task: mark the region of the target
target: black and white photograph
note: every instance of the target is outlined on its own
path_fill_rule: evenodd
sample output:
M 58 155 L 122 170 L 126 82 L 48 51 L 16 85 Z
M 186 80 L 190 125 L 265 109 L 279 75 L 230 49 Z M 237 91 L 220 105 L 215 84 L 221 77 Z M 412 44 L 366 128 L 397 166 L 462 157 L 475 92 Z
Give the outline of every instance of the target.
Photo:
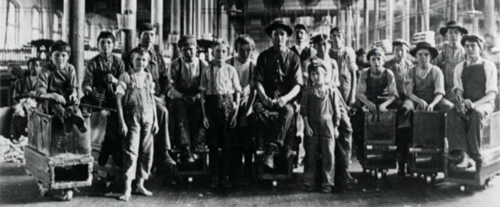
M 0 0 L 0 206 L 84 206 L 91 207 L 130 206 L 134 207 L 173 206 L 185 207 L 254 206 L 300 207 L 305 206 L 387 207 L 462 206 L 494 207 L 500 203 L 500 153 L 500 0 Z

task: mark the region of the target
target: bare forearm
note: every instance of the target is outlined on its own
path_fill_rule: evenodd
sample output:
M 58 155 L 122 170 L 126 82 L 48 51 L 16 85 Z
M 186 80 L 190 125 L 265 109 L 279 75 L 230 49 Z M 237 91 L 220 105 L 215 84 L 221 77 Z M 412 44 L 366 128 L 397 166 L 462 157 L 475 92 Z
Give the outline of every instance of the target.
M 120 123 L 124 124 L 125 122 L 123 112 L 122 100 L 123 96 L 124 95 L 118 94 L 116 96 L 116 101 L 118 114 Z
M 429 104 L 434 106 L 436 105 L 442 100 L 443 96 L 443 94 L 437 94 L 436 96 L 435 94 L 433 101 Z
M 301 86 L 299 85 L 295 85 L 289 93 L 281 97 L 281 98 L 286 100 L 288 102 L 293 99 L 299 94 Z
M 472 103 L 476 106 L 477 106 L 487 103 L 491 102 L 491 101 L 495 100 L 496 93 L 494 92 L 490 92 L 486 94 L 487 95 L 483 97 L 475 102 Z

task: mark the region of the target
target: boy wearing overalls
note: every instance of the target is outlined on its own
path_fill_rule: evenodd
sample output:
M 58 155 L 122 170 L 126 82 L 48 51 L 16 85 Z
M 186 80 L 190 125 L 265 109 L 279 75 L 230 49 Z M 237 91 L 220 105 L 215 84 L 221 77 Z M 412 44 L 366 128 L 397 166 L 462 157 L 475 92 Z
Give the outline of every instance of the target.
M 132 180 L 137 179 L 137 191 L 141 194 L 150 196 L 153 194 L 144 187 L 144 180 L 149 177 L 153 161 L 153 137 L 158 131 L 155 102 L 154 97 L 154 84 L 152 75 L 144 70 L 148 64 L 150 56 L 146 49 L 141 49 L 131 54 L 133 66 L 130 70 L 120 76 L 120 82 L 116 92 L 116 98 L 121 132 L 125 137 L 122 142 L 123 149 L 124 153 L 123 158 L 123 168 L 125 183 L 124 195 L 120 196 L 119 199 L 126 201 L 130 198 L 132 188 Z
M 202 93 L 201 100 L 203 116 L 203 125 L 208 129 L 207 134 L 207 141 L 210 149 L 209 156 L 209 161 L 212 179 L 211 184 L 211 188 L 217 188 L 219 184 L 221 175 L 224 187 L 229 188 L 233 187 L 228 177 L 234 174 L 230 169 L 229 162 L 229 158 L 234 155 L 231 148 L 233 144 L 232 137 L 229 136 L 229 129 L 235 127 L 237 123 L 237 116 L 239 111 L 241 87 L 236 69 L 224 62 L 228 54 L 229 46 L 227 42 L 223 40 L 215 40 L 211 49 L 213 50 L 214 62 L 210 64 L 209 69 L 202 74 L 200 86 Z M 222 148 L 222 154 L 219 153 L 219 148 Z M 236 102 L 235 104 L 233 98 L 236 95 Z
M 322 193 L 330 193 L 332 185 L 334 187 L 335 169 L 335 140 L 338 136 L 337 127 L 339 126 L 341 117 L 340 110 L 340 105 L 338 93 L 336 89 L 326 84 L 325 76 L 327 72 L 325 67 L 321 61 L 312 61 L 308 68 L 311 83 L 304 89 L 301 102 L 301 113 L 304 119 L 306 136 L 304 142 L 305 153 L 304 180 L 304 190 L 309 192 L 313 190 L 315 183 L 316 165 L 318 150 L 322 157 Z
M 493 62 L 482 58 L 480 55 L 484 40 L 479 35 L 466 35 L 462 38 L 461 43 L 465 48 L 467 56 L 467 60 L 458 64 L 455 69 L 454 84 L 453 90 L 456 95 L 456 103 L 454 109 L 448 111 L 447 122 L 449 126 L 457 130 L 450 130 L 451 134 L 447 136 L 449 140 L 449 146 L 451 159 L 455 161 L 452 165 L 451 170 L 458 171 L 464 171 L 471 166 L 474 161 L 476 166 L 481 166 L 482 162 L 480 151 L 482 135 L 482 129 L 484 126 L 484 122 L 493 111 L 495 107 L 495 98 L 498 94 L 497 81 L 497 69 Z
M 226 63 L 232 66 L 236 69 L 242 90 L 241 99 L 238 116 L 238 125 L 232 132 L 234 142 L 236 149 L 236 153 L 231 162 L 236 169 L 241 169 L 242 161 L 241 156 L 243 155 L 245 164 L 244 171 L 237 174 L 243 176 L 238 182 L 245 185 L 249 185 L 252 177 L 252 156 L 256 146 L 252 139 L 256 133 L 254 132 L 255 128 L 252 119 L 252 107 L 256 94 L 253 79 L 255 63 L 250 54 L 255 50 L 255 44 L 252 38 L 248 35 L 241 35 L 235 40 L 234 47 L 238 55 L 233 57 L 226 61 Z
M 61 41 L 57 41 L 50 47 L 51 55 L 51 63 L 47 65 L 38 76 L 38 93 L 40 98 L 46 98 L 52 100 L 49 104 L 49 110 L 64 123 L 65 130 L 69 131 L 73 129 L 71 125 L 75 124 L 80 131 L 84 133 L 87 131 L 86 123 L 78 106 L 80 101 L 78 97 L 78 91 L 79 85 L 74 66 L 68 63 L 69 56 L 71 55 L 71 49 L 68 43 Z

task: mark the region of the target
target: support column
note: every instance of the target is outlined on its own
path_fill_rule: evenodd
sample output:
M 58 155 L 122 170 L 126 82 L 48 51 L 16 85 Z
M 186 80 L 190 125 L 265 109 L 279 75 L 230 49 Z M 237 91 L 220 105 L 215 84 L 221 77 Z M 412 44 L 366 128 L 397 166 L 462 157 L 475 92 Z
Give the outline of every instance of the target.
M 152 24 L 157 26 L 157 32 L 158 36 L 157 41 L 158 46 L 157 50 L 162 54 L 163 44 L 163 0 L 153 0 L 151 3 L 151 22 Z
M 495 3 L 493 0 L 487 1 L 489 0 L 485 0 L 484 3 L 483 11 L 484 17 L 484 23 L 485 33 L 491 34 L 491 35 L 495 36 L 497 29 L 497 27 L 495 23 L 495 12 L 494 7 Z
M 171 3 L 171 7 L 170 20 L 171 21 L 170 26 L 169 43 L 171 44 L 172 50 L 172 60 L 178 57 L 179 57 L 179 52 L 177 46 L 177 42 L 181 33 L 181 0 L 171 0 L 170 3 Z
M 458 7 L 457 4 L 457 0 L 449 0 L 451 1 L 450 10 L 450 15 L 449 20 L 456 20 L 458 19 L 457 14 Z M 488 2 L 487 0 L 486 2 Z
M 63 11 L 62 21 L 61 25 L 61 40 L 66 41 L 67 43 L 69 34 L 68 35 L 69 30 L 69 26 L 70 10 L 70 0 L 64 0 Z
M 409 41 L 411 40 L 410 33 L 410 7 L 411 1 L 409 0 L 405 0 L 405 4 L 404 8 L 402 12 L 403 17 L 401 23 L 402 21 L 402 34 L 403 34 L 402 38 L 405 40 Z
M 422 0 L 423 12 L 423 31 L 429 31 L 430 29 L 430 4 L 429 0 Z
M 394 16 L 394 0 L 386 0 L 386 23 L 387 21 L 386 30 L 386 34 L 385 39 L 387 39 L 391 41 L 393 40 L 393 34 Z
M 374 1 L 374 34 L 374 42 L 379 41 L 379 25 L 380 7 L 380 2 L 378 1 Z
M 137 0 L 122 0 L 121 6 L 121 10 L 122 14 L 130 14 L 129 24 L 133 25 L 132 29 L 130 29 L 122 30 L 122 57 L 126 57 L 127 53 L 133 49 L 136 44 L 135 42 L 136 38 L 136 27 L 137 5 Z
M 369 39 L 370 32 L 369 21 L 369 15 L 370 11 L 367 4 L 367 0 L 364 0 L 364 18 L 365 36 L 365 46 L 363 46 L 367 49 L 370 48 Z
M 360 42 L 360 13 L 358 8 L 357 6 L 355 10 L 353 10 L 354 20 L 355 29 L 354 27 L 355 34 L 355 38 L 354 47 L 357 49 L 361 47 Z
M 353 31 L 352 33 L 353 20 L 352 15 L 353 17 L 353 11 L 352 13 L 353 7 L 351 6 L 347 6 L 346 8 L 345 6 L 346 22 L 344 29 L 346 38 L 345 39 L 346 43 L 345 43 L 347 47 L 352 47 L 352 43 Z
M 71 48 L 72 52 L 69 58 L 69 62 L 75 67 L 79 85 L 81 85 L 85 74 L 84 59 L 84 50 L 85 18 L 85 0 L 81 0 L 77 1 L 65 1 L 65 8 L 67 7 L 69 8 L 65 13 L 65 17 L 67 12 L 69 13 L 69 17 L 66 22 L 71 22 L 69 29 L 68 36 L 68 42 Z M 84 96 L 80 88 L 79 93 L 79 97 Z M 66 4 L 70 4 L 68 6 Z

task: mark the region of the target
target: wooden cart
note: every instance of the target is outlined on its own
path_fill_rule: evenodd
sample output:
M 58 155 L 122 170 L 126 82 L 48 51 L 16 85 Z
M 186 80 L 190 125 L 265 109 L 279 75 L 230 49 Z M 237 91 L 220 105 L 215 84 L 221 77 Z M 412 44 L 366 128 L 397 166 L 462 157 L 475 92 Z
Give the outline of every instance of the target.
M 448 158 L 449 154 L 448 139 L 445 137 L 445 148 L 444 146 L 445 157 L 444 164 L 445 182 L 451 182 L 460 184 L 460 188 L 463 192 L 472 186 L 487 188 L 496 175 L 500 175 L 500 112 L 494 112 L 485 122 L 483 129 L 480 152 L 483 160 L 482 165 L 477 165 L 475 169 L 469 169 L 463 172 L 455 172 L 449 169 L 449 162 Z M 449 130 L 455 130 L 447 125 L 446 126 L 446 133 Z
M 90 145 L 89 133 L 90 129 L 85 133 L 81 133 L 74 125 L 72 130 L 68 131 L 64 130 L 63 125 L 59 119 L 51 115 L 44 114 L 33 109 L 28 116 L 28 134 L 29 140 L 28 144 L 25 148 L 26 171 L 34 177 L 38 182 L 39 189 L 42 196 L 47 194 L 50 190 L 63 190 L 63 200 L 71 200 L 73 196 L 73 190 L 79 187 L 91 186 L 92 176 L 93 159 L 90 155 L 91 148 Z M 84 115 L 89 127 L 89 114 Z
M 391 109 L 386 112 L 382 112 L 375 114 L 364 110 L 364 116 L 363 153 L 363 157 L 360 161 L 364 172 L 371 174 L 379 179 L 386 176 L 388 169 L 395 169 L 396 167 L 397 158 L 396 149 L 397 149 L 396 142 L 396 110 Z
M 409 173 L 413 173 L 413 177 L 424 177 L 427 183 L 433 183 L 435 180 L 439 172 L 443 172 L 444 155 L 445 117 L 445 112 L 415 111 L 413 115 L 412 128 L 412 134 L 409 149 L 409 158 L 408 163 L 410 171 Z

